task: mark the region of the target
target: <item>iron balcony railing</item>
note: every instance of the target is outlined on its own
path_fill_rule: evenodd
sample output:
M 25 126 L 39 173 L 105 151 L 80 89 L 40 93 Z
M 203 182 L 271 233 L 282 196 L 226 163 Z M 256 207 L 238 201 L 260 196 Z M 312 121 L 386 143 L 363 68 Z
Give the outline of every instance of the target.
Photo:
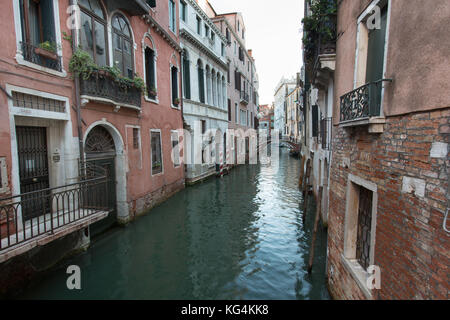
M 247 92 L 243 91 L 240 92 L 240 97 L 241 103 L 248 104 L 249 102 L 249 94 Z
M 93 72 L 87 79 L 80 77 L 80 89 L 81 95 L 89 99 L 98 99 L 103 102 L 109 103 L 125 107 L 131 107 L 137 109 L 141 109 L 141 97 L 142 93 L 140 89 L 136 87 L 116 80 L 107 75 L 101 74 L 97 72 Z
M 321 145 L 323 150 L 330 150 L 331 148 L 332 127 L 332 119 L 331 117 L 329 118 L 325 118 L 321 120 L 320 125 L 320 129 L 319 142 Z
M 21 42 L 22 53 L 24 60 L 53 70 L 61 72 L 62 68 L 61 57 L 56 54 L 35 46 L 31 44 L 25 42 Z
M 374 117 L 381 116 L 381 95 L 383 82 L 392 82 L 392 79 L 383 79 L 366 84 L 340 97 L 340 123 L 344 122 L 367 119 Z
M 110 213 L 113 209 L 108 198 L 108 184 L 111 183 L 104 168 L 96 167 L 89 163 L 80 163 L 79 182 L 58 187 L 40 190 L 22 194 L 0 200 L 0 252 L 11 247 L 43 235 L 52 233 L 70 224 L 99 213 Z M 34 217 L 28 219 L 23 217 Z

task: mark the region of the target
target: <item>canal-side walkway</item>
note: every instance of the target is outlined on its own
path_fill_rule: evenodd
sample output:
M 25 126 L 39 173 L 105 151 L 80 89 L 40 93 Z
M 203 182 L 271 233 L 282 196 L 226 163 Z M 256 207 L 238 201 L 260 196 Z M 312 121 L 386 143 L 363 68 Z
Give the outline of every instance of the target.
M 241 166 L 231 171 L 229 175 L 221 179 L 213 179 L 186 189 L 124 228 L 114 229 L 94 240 L 89 250 L 65 261 L 37 281 L 17 298 L 50 299 L 329 299 L 325 280 L 326 231 L 320 230 L 318 234 L 314 268 L 311 275 L 306 273 L 314 214 L 309 214 L 304 228 L 302 221 L 302 195 L 298 188 L 299 160 L 289 157 L 287 151 L 281 151 L 278 170 L 264 166 Z M 78 265 L 81 270 L 81 290 L 69 291 L 66 286 L 67 275 L 66 270 L 69 265 Z M 309 201 L 311 213 L 315 210 L 313 201 Z

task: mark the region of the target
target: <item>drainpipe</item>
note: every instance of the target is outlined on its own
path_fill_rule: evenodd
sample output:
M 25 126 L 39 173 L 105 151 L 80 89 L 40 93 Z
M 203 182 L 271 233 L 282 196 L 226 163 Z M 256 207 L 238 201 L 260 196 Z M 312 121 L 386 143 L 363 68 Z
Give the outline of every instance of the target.
M 80 162 L 85 162 L 84 151 L 83 137 L 82 126 L 81 108 L 80 87 L 80 83 L 79 76 L 75 74 L 74 78 L 75 90 L 75 105 L 77 116 L 77 127 L 79 143 L 79 148 Z M 75 28 L 71 30 L 72 46 L 72 50 L 74 54 L 78 46 L 77 39 L 78 34 Z M 76 4 L 76 0 L 70 0 L 69 2 L 71 6 Z

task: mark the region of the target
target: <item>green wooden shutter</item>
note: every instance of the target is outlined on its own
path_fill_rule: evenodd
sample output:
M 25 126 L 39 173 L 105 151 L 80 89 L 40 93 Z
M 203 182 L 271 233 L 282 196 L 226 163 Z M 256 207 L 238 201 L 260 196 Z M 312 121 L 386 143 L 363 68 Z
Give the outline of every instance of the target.
M 368 51 L 366 77 L 366 83 L 374 82 L 383 79 L 384 55 L 387 21 L 387 5 L 381 10 L 381 29 L 369 30 Z M 377 85 L 370 88 L 370 116 L 379 115 L 380 110 L 382 83 L 378 83 Z
M 311 112 L 312 116 L 312 137 L 317 137 L 318 135 L 318 115 L 319 117 L 318 106 L 313 104 Z
M 184 83 L 184 87 L 185 97 L 186 99 L 190 99 L 191 98 L 190 79 L 190 63 L 188 59 L 185 58 L 187 57 L 183 57 L 183 65 Z

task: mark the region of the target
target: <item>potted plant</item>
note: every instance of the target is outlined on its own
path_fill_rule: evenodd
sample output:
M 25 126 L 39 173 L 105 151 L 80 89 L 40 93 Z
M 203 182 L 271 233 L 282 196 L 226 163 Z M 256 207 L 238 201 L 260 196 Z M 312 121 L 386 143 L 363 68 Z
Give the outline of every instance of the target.
M 58 56 L 56 52 L 57 52 L 57 47 L 56 43 L 48 41 L 45 41 L 35 48 L 35 53 L 43 57 L 48 58 L 53 60 L 57 60 Z
M 179 98 L 175 98 L 173 101 L 173 105 L 176 106 L 178 106 L 180 103 L 180 99 Z
M 157 96 L 157 91 L 155 87 L 151 87 L 149 90 L 149 95 L 154 97 Z

